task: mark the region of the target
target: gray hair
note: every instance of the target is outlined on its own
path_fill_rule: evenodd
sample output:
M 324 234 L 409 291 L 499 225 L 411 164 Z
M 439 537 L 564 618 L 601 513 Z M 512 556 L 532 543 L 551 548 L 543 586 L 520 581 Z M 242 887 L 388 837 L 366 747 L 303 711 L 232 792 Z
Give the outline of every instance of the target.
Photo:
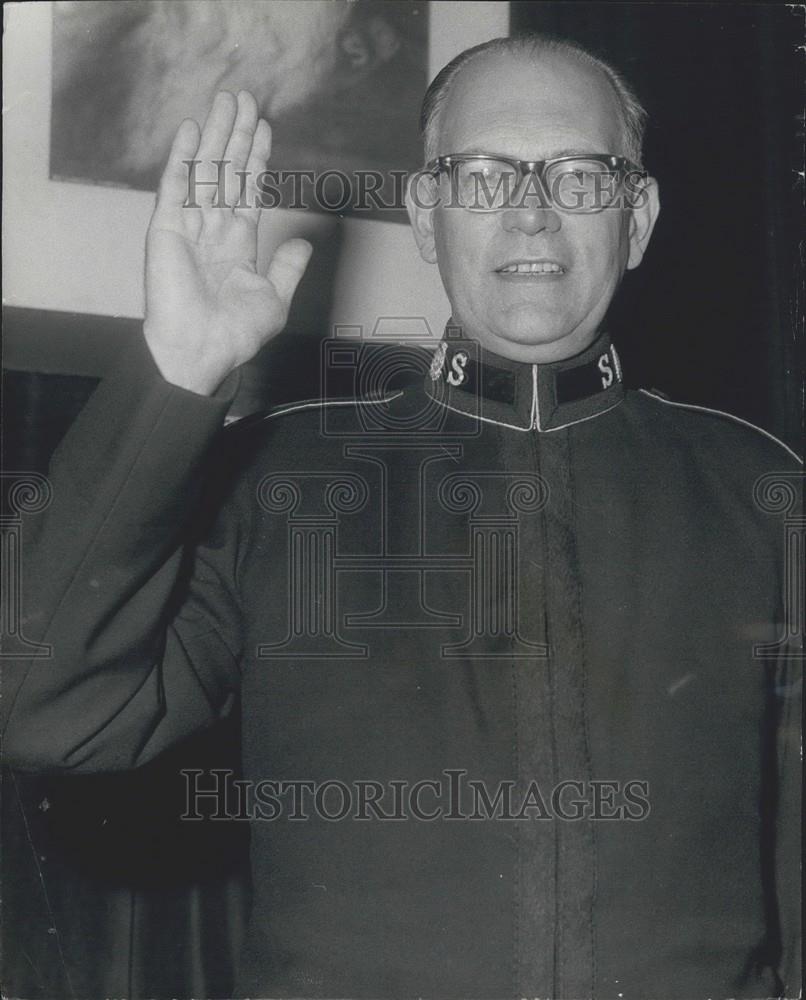
M 641 167 L 643 140 L 647 113 L 631 87 L 615 68 L 574 41 L 537 33 L 529 33 L 493 39 L 463 51 L 447 64 L 432 81 L 423 99 L 420 120 L 420 127 L 424 142 L 426 163 L 437 156 L 442 113 L 452 84 L 461 70 L 477 57 L 485 53 L 496 53 L 533 57 L 549 52 L 569 56 L 601 71 L 608 81 L 616 97 L 620 117 L 624 155 Z

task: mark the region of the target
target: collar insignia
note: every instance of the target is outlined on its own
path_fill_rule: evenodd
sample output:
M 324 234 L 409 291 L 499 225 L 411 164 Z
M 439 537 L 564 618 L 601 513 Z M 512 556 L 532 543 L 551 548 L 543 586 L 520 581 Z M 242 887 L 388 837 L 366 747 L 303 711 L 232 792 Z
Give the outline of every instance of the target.
M 425 390 L 448 407 L 488 421 L 521 429 L 554 430 L 597 416 L 615 407 L 623 399 L 624 389 L 619 358 L 606 333 L 601 333 L 591 345 L 575 357 L 545 364 L 522 363 L 498 356 L 462 336 L 441 341 L 434 353 Z
M 447 342 L 443 340 L 439 344 L 433 356 L 429 371 L 429 376 L 432 382 L 439 380 L 444 364 L 448 348 Z

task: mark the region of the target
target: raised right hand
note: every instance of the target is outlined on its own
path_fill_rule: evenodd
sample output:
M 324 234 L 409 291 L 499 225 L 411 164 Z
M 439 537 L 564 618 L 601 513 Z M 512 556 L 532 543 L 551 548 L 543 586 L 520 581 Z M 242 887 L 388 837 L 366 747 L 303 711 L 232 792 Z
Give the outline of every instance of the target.
M 265 119 L 258 120 L 255 98 L 244 90 L 237 97 L 222 91 L 216 97 L 202 131 L 193 119 L 183 121 L 176 134 L 161 182 L 146 242 L 146 309 L 144 332 L 151 353 L 165 380 L 200 394 L 211 394 L 234 368 L 252 358 L 263 345 L 284 328 L 293 295 L 313 250 L 306 240 L 292 238 L 276 249 L 265 276 L 257 272 L 257 234 L 259 217 L 257 175 L 264 170 L 271 148 L 271 131 Z M 189 208 L 189 169 L 184 161 L 197 159 L 196 181 L 217 180 L 216 160 L 228 161 L 222 169 L 227 206 L 214 206 L 215 185 L 197 183 Z M 236 172 L 247 171 L 244 207 L 235 207 L 241 194 L 241 181 Z

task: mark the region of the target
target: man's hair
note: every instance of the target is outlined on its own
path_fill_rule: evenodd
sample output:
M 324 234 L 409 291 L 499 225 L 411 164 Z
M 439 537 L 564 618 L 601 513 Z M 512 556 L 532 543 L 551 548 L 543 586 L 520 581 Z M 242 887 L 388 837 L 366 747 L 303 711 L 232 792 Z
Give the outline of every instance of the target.
M 583 64 L 600 70 L 608 81 L 616 97 L 621 125 L 624 155 L 641 167 L 643 139 L 647 113 L 631 87 L 615 68 L 574 41 L 553 36 L 531 32 L 493 39 L 463 51 L 445 66 L 432 81 L 423 99 L 420 120 L 420 127 L 424 142 L 426 163 L 437 156 L 442 113 L 452 85 L 460 71 L 479 56 L 485 53 L 530 57 L 535 58 L 544 53 L 555 53 L 575 58 Z

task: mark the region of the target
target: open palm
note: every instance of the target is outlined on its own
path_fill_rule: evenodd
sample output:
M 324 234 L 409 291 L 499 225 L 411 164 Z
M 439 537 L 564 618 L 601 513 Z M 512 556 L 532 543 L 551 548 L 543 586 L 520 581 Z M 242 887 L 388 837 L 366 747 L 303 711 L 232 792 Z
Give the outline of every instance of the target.
M 242 91 L 236 99 L 225 91 L 217 95 L 202 131 L 194 120 L 184 120 L 177 132 L 161 182 L 146 244 L 146 314 L 144 331 L 150 350 L 165 379 L 199 393 L 211 393 L 234 367 L 248 360 L 285 325 L 292 296 L 310 258 L 311 246 L 300 238 L 287 241 L 275 251 L 266 276 L 257 272 L 257 231 L 260 214 L 257 178 L 266 166 L 271 147 L 271 132 L 265 120 L 258 120 L 256 103 L 252 95 Z

